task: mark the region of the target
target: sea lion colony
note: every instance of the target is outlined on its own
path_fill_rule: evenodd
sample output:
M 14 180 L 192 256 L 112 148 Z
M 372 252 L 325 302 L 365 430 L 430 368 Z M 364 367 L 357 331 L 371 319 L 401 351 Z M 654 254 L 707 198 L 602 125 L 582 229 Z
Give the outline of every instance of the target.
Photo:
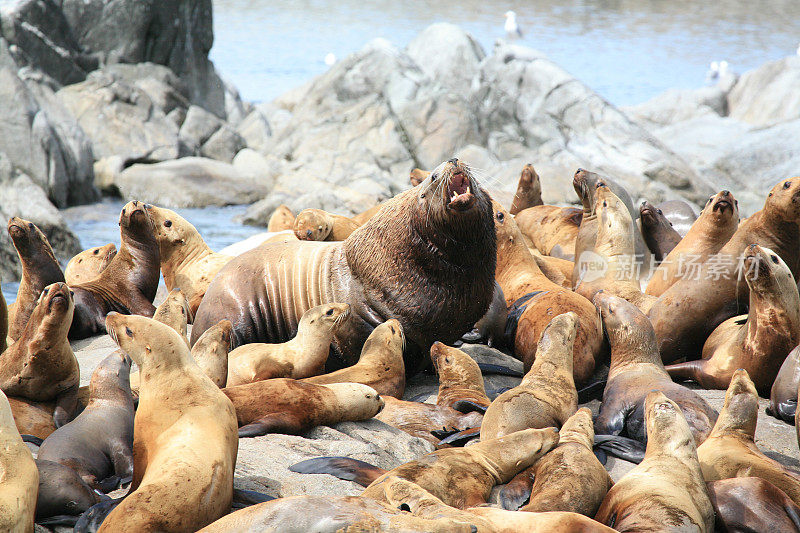
M 800 177 L 785 179 L 768 191 L 763 209 L 740 223 L 737 202 L 729 190 L 711 196 L 697 218 L 688 203 L 634 204 L 614 179 L 579 169 L 572 180 L 582 210 L 542 205 L 540 176 L 526 164 L 512 206 L 500 206 L 461 160 L 451 159 L 431 171 L 413 170 L 412 188 L 363 213 L 350 218 L 310 209 L 296 216 L 285 206 L 278 207 L 268 229 L 285 233 L 235 258 L 211 251 L 193 226 L 174 211 L 132 201 L 120 212 L 120 243 L 87 250 L 70 262 L 65 277 L 43 233 L 32 223 L 12 217 L 7 228 L 20 256 L 24 275 L 14 304 L 0 300 L 0 530 L 33 531 L 34 524 L 75 526 L 76 531 L 629 531 L 800 531 L 800 475 L 762 453 L 754 441 L 758 396 L 771 397 L 770 414 L 794 423 L 800 379 L 800 303 L 795 276 L 800 268 Z M 365 486 L 363 495 L 342 497 L 251 495 L 244 505 L 233 489 L 238 440 L 273 433 L 303 434 L 314 426 L 374 418 L 435 444 L 436 451 L 388 471 L 347 457 L 322 457 L 285 466 L 296 472 L 332 474 Z M 485 388 L 484 373 L 515 373 L 458 349 L 462 337 L 470 343 L 487 342 L 524 362 L 524 378 L 505 392 Z M 88 389 L 79 389 L 79 364 L 69 341 L 97 334 L 108 334 L 119 347 L 95 369 Z M 420 372 L 437 373 L 440 387 L 429 403 L 404 399 L 406 383 Z M 721 413 L 713 409 L 683 381 L 728 391 Z M 603 465 L 610 454 L 640 464 L 614 484 Z M 171 293 L 157 309 L 153 304 L 160 274 Z M 578 406 L 593 398 L 601 399 L 599 414 Z M 39 446 L 36 461 L 23 441 Z

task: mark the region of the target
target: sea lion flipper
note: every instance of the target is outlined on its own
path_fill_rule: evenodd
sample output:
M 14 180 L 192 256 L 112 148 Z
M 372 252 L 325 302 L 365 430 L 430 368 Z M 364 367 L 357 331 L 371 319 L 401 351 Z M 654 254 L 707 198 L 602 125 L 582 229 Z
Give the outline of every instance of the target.
M 262 436 L 271 433 L 298 434 L 307 427 L 294 414 L 290 413 L 272 413 L 239 428 L 239 438 Z
M 477 428 L 472 428 L 450 434 L 441 440 L 438 444 L 438 446 L 445 445 L 445 444 L 453 446 L 463 446 L 470 440 L 480 436 L 480 427 Z M 435 432 L 431 432 L 433 435 L 438 437 L 446 435 L 446 432 L 441 432 L 437 431 Z
M 57 515 L 41 519 L 37 519 L 36 522 L 37 525 L 46 526 L 59 526 L 74 527 L 76 523 L 80 516 L 68 515 Z
M 242 509 L 250 506 L 273 500 L 276 498 L 256 491 L 241 489 L 234 489 L 233 496 L 232 509 L 235 510 Z
M 56 429 L 70 422 L 75 416 L 78 406 L 78 395 L 79 387 L 76 385 L 67 389 L 58 396 L 53 414 L 53 417 Z
M 91 507 L 78 517 L 73 530 L 76 533 L 93 533 L 98 530 L 107 516 L 123 501 L 124 497 L 116 499 L 107 499 L 100 502 Z
M 504 366 L 500 365 L 485 363 L 478 363 L 479 368 L 483 374 L 489 374 L 502 375 L 516 377 L 523 377 L 523 372 Z
M 464 414 L 472 412 L 476 412 L 485 413 L 489 405 L 482 405 L 470 400 L 464 399 L 460 399 L 453 402 L 450 406 L 451 408 Z
M 800 516 L 798 516 L 798 506 L 791 501 L 787 501 L 787 502 L 784 506 L 784 510 L 794 525 L 797 531 L 800 531 Z
M 111 446 L 110 455 L 109 453 L 114 469 L 114 473 L 120 478 L 120 482 L 123 483 L 125 479 L 132 476 L 133 472 L 133 455 L 132 448 L 120 442 Z
M 797 408 L 797 401 L 792 399 L 788 399 L 784 401 L 777 403 L 775 410 L 771 406 L 767 407 L 767 414 L 775 417 L 788 423 L 794 423 L 795 415 Z
M 599 448 L 609 454 L 621 459 L 638 464 L 644 460 L 645 448 L 645 444 L 638 441 L 617 435 L 595 435 L 594 447 Z
M 23 435 L 20 435 L 23 441 L 23 442 L 35 444 L 37 446 L 41 446 L 41 445 L 44 441 L 43 439 L 34 435 L 25 434 L 21 434 Z
M 518 474 L 510 481 L 499 489 L 499 502 L 502 508 L 507 510 L 516 511 L 529 500 L 533 484 L 532 468 L 524 470 Z
M 599 380 L 585 386 L 577 391 L 578 395 L 578 403 L 581 404 L 587 403 L 592 400 L 601 398 L 606 385 L 606 380 Z
M 302 461 L 289 467 L 290 471 L 301 473 L 326 474 L 332 475 L 340 479 L 352 481 L 366 487 L 379 477 L 384 474 L 386 470 L 362 461 L 345 457 L 337 457 L 321 457 Z
M 103 493 L 108 493 L 113 491 L 117 489 L 121 482 L 121 478 L 117 475 L 112 475 L 98 482 L 97 485 Z

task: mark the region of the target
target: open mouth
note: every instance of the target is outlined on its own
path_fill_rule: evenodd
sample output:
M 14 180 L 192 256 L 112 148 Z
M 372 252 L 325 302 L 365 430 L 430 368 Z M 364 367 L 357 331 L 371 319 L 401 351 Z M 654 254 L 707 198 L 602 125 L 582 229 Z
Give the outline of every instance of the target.
M 52 296 L 50 300 L 48 305 L 48 309 L 51 309 L 56 306 L 67 306 L 67 298 L 65 294 L 59 292 Z
M 447 192 L 449 200 L 448 207 L 460 210 L 466 210 L 474 204 L 475 198 L 472 193 L 470 180 L 464 172 L 457 170 L 450 178 L 448 182 Z

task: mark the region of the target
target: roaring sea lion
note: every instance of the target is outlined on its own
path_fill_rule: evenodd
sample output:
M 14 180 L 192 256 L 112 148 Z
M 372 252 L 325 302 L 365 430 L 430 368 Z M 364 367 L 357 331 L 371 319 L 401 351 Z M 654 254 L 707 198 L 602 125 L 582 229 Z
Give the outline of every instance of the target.
M 222 320 L 218 324 L 207 330 L 197 341 L 191 350 L 192 357 L 200 368 L 218 387 L 222 388 L 226 386 L 228 370 L 228 359 L 230 350 L 232 326 L 230 320 Z
M 100 532 L 178 531 L 195 531 L 229 512 L 233 496 L 233 476 L 238 447 L 236 416 L 232 403 L 194 362 L 187 346 L 179 334 L 167 326 L 149 318 L 112 313 L 106 318 L 108 332 L 121 349 L 135 361 L 141 370 L 139 402 L 134 421 L 133 478 L 129 494 L 103 521 Z
M 660 392 L 650 391 L 645 401 L 645 415 L 648 439 L 644 460 L 624 476 L 609 490 L 598 511 L 595 519 L 621 532 L 636 531 L 696 531 L 702 533 L 712 533 L 714 526 L 714 513 L 698 458 L 698 453 L 688 425 L 679 407 Z
M 33 532 L 39 479 L 38 471 L 32 455 L 17 430 L 9 403 L 4 393 L 0 391 L 0 460 L 0 520 L 0 530 L 16 533 Z
M 38 497 L 36 501 L 36 522 L 42 524 L 54 517 L 63 518 L 70 515 L 76 520 L 78 516 L 99 502 L 101 498 L 71 467 L 50 461 L 36 459 L 36 465 L 39 474 Z
M 798 390 L 800 390 L 800 346 L 796 346 L 787 356 L 780 368 L 772 386 L 770 396 L 770 403 L 766 410 L 767 414 L 790 423 L 794 422 L 797 409 Z
M 79 380 L 78 362 L 67 339 L 67 335 L 73 315 L 73 301 L 68 286 L 64 282 L 51 284 L 43 290 L 25 328 L 16 342 L 0 356 L 0 387 L 6 394 L 39 402 L 55 401 L 53 420 L 58 428 L 72 419 L 76 411 Z
M 15 342 L 21 335 L 26 326 L 44 288 L 51 284 L 65 281 L 64 277 L 59 264 L 46 237 L 37 226 L 26 220 L 13 216 L 8 223 L 8 232 L 17 251 L 22 267 L 22 274 L 16 300 L 9 309 L 9 318 L 8 337 Z
M 297 379 L 318 375 L 323 371 L 334 336 L 342 325 L 349 318 L 350 309 L 348 304 L 333 303 L 316 306 L 305 312 L 301 318 L 294 338 L 282 344 L 252 343 L 241 346 L 231 351 L 228 356 L 228 365 L 227 386 L 236 386 L 271 378 L 286 377 Z
M 742 313 L 748 301 L 749 290 L 746 283 L 739 280 L 736 272 L 739 260 L 749 245 L 755 243 L 770 249 L 782 258 L 796 278 L 800 270 L 800 178 L 791 178 L 780 181 L 770 192 L 763 208 L 744 221 L 720 251 L 717 260 L 712 262 L 711 258 L 702 265 L 697 276 L 681 279 L 664 292 L 648 313 L 657 335 L 663 362 L 668 363 L 682 359 L 690 360 L 699 358 L 703 344 L 714 329 L 727 319 Z
M 732 532 L 757 532 L 800 531 L 800 509 L 784 492 L 765 480 L 757 477 L 738 477 L 707 483 L 710 498 L 715 511 L 717 530 Z
M 601 315 L 611 351 L 610 366 L 599 414 L 595 423 L 595 432 L 599 435 L 621 435 L 644 443 L 647 439 L 645 419 L 645 400 L 649 391 L 659 390 L 677 404 L 681 409 L 697 444 L 702 443 L 710 433 L 718 415 L 697 393 L 672 381 L 664 368 L 660 358 L 654 330 L 648 320 L 635 306 L 620 298 L 599 292 L 594 299 Z
M 75 311 L 69 334 L 70 340 L 77 340 L 105 332 L 105 318 L 108 313 L 113 311 L 125 314 L 133 314 L 152 317 L 155 311 L 153 304 L 159 281 L 159 249 L 154 232 L 153 221 L 145 204 L 133 200 L 123 207 L 119 220 L 121 239 L 121 246 L 117 254 L 97 278 L 71 287 L 74 293 Z
M 723 408 L 711 434 L 697 450 L 704 477 L 709 482 L 730 478 L 755 476 L 764 479 L 784 492 L 795 504 L 800 505 L 800 476 L 785 467 L 759 450 L 754 441 L 758 412 L 758 394 L 745 369 L 739 369 L 734 373 L 726 393 Z
M 148 205 L 147 209 L 153 220 L 155 235 L 159 247 L 160 265 L 166 287 L 171 291 L 175 288 L 180 288 L 187 298 L 192 315 L 195 314 L 209 285 L 215 276 L 233 257 L 213 252 L 193 225 L 175 212 L 168 209 Z
M 484 416 L 480 432 L 482 440 L 496 438 L 529 428 L 561 427 L 566 420 L 576 412 L 578 401 L 573 375 L 572 355 L 577 327 L 577 314 L 569 312 L 557 316 L 548 324 L 541 336 L 535 360 L 519 385 L 501 394 L 489 406 Z
M 541 205 L 525 209 L 515 215 L 515 221 L 525 237 L 530 242 L 531 246 L 544 255 L 556 257 L 572 261 L 575 256 L 575 243 L 583 215 L 583 211 L 573 207 L 561 207 L 549 205 Z
M 287 230 L 292 230 L 294 223 L 296 217 L 289 207 L 281 203 L 275 210 L 270 217 L 267 226 L 267 232 L 277 232 Z
M 648 202 L 644 200 L 639 208 L 640 215 L 641 231 L 646 244 L 657 262 L 661 263 L 669 253 L 680 241 L 682 237 L 674 228 L 661 209 L 657 208 Z
M 647 285 L 645 293 L 659 297 L 681 277 L 694 275 L 697 268 L 708 260 L 711 255 L 718 253 L 736 231 L 739 219 L 738 203 L 729 191 L 722 191 L 710 197 L 700 215 L 682 239 L 655 270 Z
M 152 318 L 158 321 L 169 326 L 181 335 L 188 345 L 188 338 L 187 334 L 188 328 L 188 323 L 191 322 L 191 313 L 187 299 L 180 288 L 173 288 L 169 293 L 167 297 L 156 309 Z
M 461 412 L 479 411 L 483 412 L 487 409 L 491 402 L 485 391 L 483 376 L 478 364 L 468 354 L 458 349 L 437 342 L 431 347 L 430 356 L 439 378 L 439 386 L 436 404 L 449 407 Z
M 332 214 L 320 209 L 305 209 L 298 214 L 292 228 L 296 237 L 301 240 L 320 241 L 343 241 L 353 233 L 361 224 L 350 218 L 340 215 Z
M 68 285 L 76 285 L 96 278 L 108 265 L 117 253 L 116 244 L 110 243 L 103 246 L 95 247 L 87 249 L 76 255 L 69 261 L 64 271 L 64 276 L 65 280 Z
M 507 306 L 515 308 L 509 314 L 512 334 L 509 341 L 517 358 L 523 360 L 526 370 L 530 369 L 536 356 L 536 349 L 543 330 L 555 316 L 572 311 L 576 314 L 579 321 L 573 353 L 573 369 L 576 384 L 582 384 L 590 378 L 595 368 L 595 361 L 601 350 L 603 338 L 600 321 L 593 305 L 583 297 L 552 282 L 543 274 L 523 241 L 522 235 L 514 220 L 496 201 L 493 205 L 495 212 L 495 224 L 497 239 L 497 265 L 495 276 L 506 298 Z M 513 326 L 515 321 L 517 325 L 515 332 Z
M 540 179 L 534 168 L 531 164 L 526 164 L 521 172 L 516 192 L 509 210 L 510 215 L 516 215 L 525 209 L 536 206 L 541 206 L 543 203 L 541 193 L 541 186 Z
M 691 226 L 698 217 L 693 207 L 685 201 L 679 200 L 669 200 L 658 204 L 656 207 L 663 212 L 664 215 L 681 237 L 685 237 Z
M 505 297 L 499 285 L 495 281 L 492 300 L 488 310 L 481 319 L 476 322 L 472 330 L 464 334 L 460 340 L 471 343 L 485 342 L 488 346 L 498 346 L 502 344 L 504 339 L 508 310 L 506 304 Z
M 376 415 L 384 405 L 384 401 L 376 391 L 367 385 L 355 383 L 335 383 L 327 385 L 317 385 L 284 378 L 276 378 L 223 389 L 221 390 L 233 403 L 238 421 L 240 437 L 252 437 L 273 433 L 297 434 L 320 425 L 330 425 L 344 421 L 357 421 L 369 419 Z
M 405 360 L 407 374 L 415 373 L 434 341 L 453 343 L 484 315 L 492 299 L 496 248 L 490 199 L 462 162 L 454 159 L 440 165 L 420 186 L 401 193 L 386 203 L 380 211 L 343 242 L 323 243 L 304 241 L 265 245 L 239 256 L 223 268 L 212 283 L 198 311 L 192 334 L 193 342 L 209 327 L 225 317 L 234 325 L 234 347 L 253 342 L 284 342 L 293 336 L 302 313 L 314 306 L 332 302 L 350 303 L 352 317 L 335 337 L 336 351 L 332 363 L 340 367 L 354 364 L 369 333 L 379 324 L 391 318 L 399 319 L 407 340 Z
M 360 383 L 371 387 L 380 395 L 401 399 L 405 390 L 406 377 L 403 356 L 405 338 L 399 320 L 391 319 L 376 327 L 365 342 L 359 360 L 355 365 L 326 374 L 318 375 L 301 380 L 307 383 L 320 385 L 338 383 Z
M 786 264 L 777 254 L 768 249 L 752 244 L 745 250 L 744 276 L 749 288 L 749 310 L 748 315 L 728 319 L 715 329 L 703 347 L 702 359 L 671 365 L 666 368 L 671 377 L 678 380 L 692 379 L 704 388 L 727 389 L 734 371 L 741 368 L 745 369 L 761 395 L 767 396 L 787 355 L 800 341 L 800 298 L 795 280 Z
M 90 398 L 87 406 L 74 420 L 60 428 L 44 440 L 39 449 L 37 459 L 59 463 L 74 469 L 86 483 L 95 488 L 113 489 L 122 480 L 133 475 L 133 451 L 134 407 L 128 380 L 131 362 L 127 355 L 117 351 L 104 359 L 92 374 L 90 385 Z M 117 477 L 109 484 L 100 483 L 113 475 Z

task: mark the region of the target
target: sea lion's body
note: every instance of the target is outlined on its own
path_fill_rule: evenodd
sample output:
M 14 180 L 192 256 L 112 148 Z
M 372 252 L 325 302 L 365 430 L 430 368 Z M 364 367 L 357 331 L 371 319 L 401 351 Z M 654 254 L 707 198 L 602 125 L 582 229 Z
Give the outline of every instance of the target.
M 108 265 L 117 253 L 116 247 L 112 242 L 103 246 L 96 247 L 85 250 L 73 257 L 68 263 L 64 271 L 64 278 L 68 285 L 76 285 L 96 278 Z
M 38 470 L 30 451 L 22 439 L 16 428 L 9 404 L 4 394 L 0 391 L 0 460 L 0 530 L 12 533 L 27 533 L 33 531 L 39 480 Z
M 557 257 L 572 261 L 575 253 L 575 243 L 583 215 L 583 211 L 573 207 L 561 207 L 549 205 L 540 205 L 522 210 L 515 215 L 515 221 L 531 246 L 544 255 Z

